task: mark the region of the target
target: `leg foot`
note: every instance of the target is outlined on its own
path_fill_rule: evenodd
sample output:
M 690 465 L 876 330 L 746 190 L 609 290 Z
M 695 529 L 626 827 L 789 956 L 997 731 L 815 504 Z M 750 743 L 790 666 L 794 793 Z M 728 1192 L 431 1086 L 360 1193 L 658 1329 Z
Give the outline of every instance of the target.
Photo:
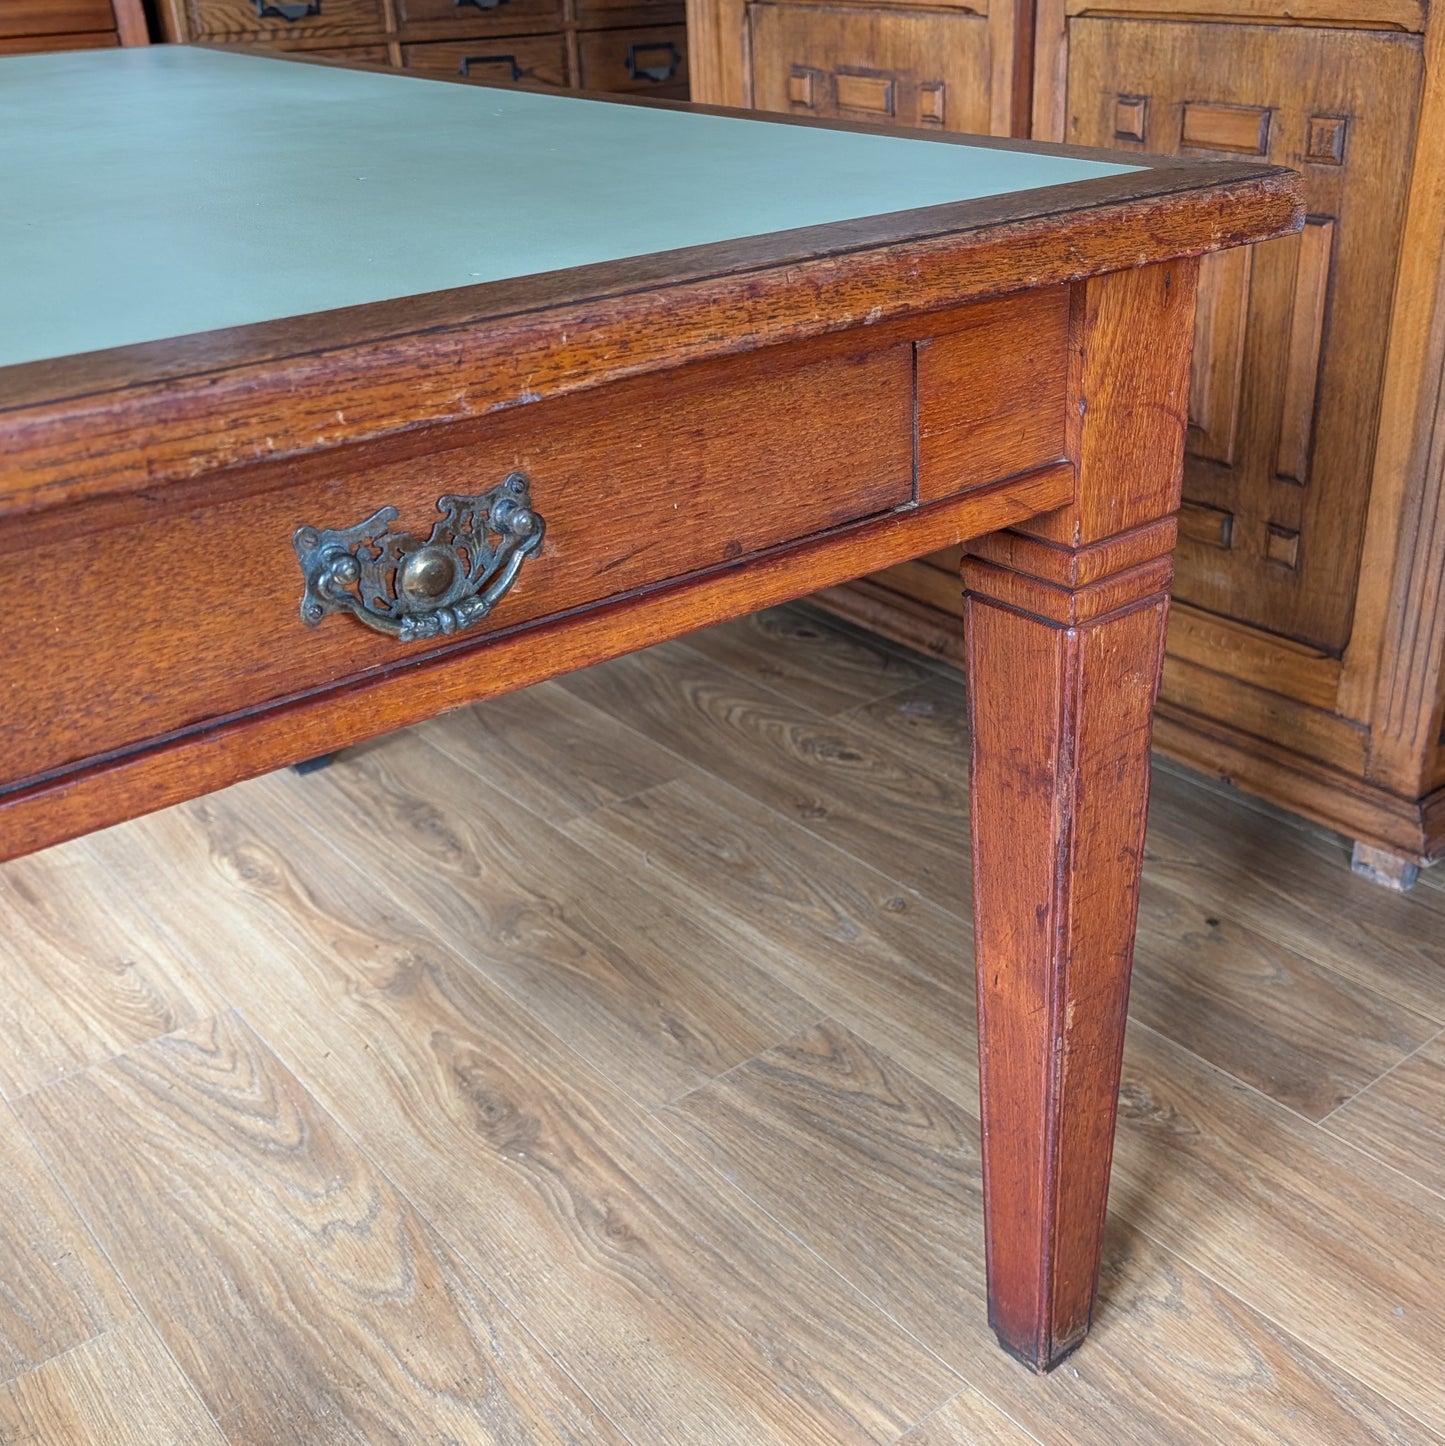
M 1354 873 L 1386 888 L 1399 892 L 1406 892 L 1413 888 L 1419 877 L 1419 866 L 1413 861 L 1392 851 L 1355 841 L 1350 867 Z

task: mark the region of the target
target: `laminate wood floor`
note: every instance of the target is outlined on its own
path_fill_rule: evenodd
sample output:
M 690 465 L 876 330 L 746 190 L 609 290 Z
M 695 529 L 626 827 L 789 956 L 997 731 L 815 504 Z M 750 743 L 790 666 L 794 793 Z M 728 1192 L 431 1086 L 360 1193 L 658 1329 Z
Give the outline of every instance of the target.
M 962 679 L 799 606 L 776 610 L 355 748 L 317 774 L 280 773 L 0 869 L 0 1442 L 85 1446 L 559 1443 L 737 1446 L 1445 1443 L 1445 869 L 1400 898 L 1351 876 L 1342 840 L 1161 762 L 1156 777 L 1101 1307 L 1085 1347 L 1047 1379 L 1032 1377 L 997 1350 L 984 1322 Z

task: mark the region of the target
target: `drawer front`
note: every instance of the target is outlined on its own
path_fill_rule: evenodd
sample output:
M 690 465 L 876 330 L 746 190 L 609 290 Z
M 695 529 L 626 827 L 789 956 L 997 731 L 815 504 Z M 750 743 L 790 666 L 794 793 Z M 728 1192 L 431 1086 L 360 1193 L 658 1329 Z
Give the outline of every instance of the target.
M 398 20 L 402 27 L 441 35 L 448 31 L 474 35 L 499 30 L 543 30 L 562 25 L 563 15 L 561 0 L 398 0 Z
M 27 36 L 41 36 L 116 30 L 116 21 L 110 0 L 0 0 L 0 38 Z
M 610 25 L 614 27 L 685 22 L 685 5 L 678 0 L 575 0 L 579 20 L 585 25 Z
M 758 109 L 807 116 L 985 134 L 990 127 L 992 55 L 988 20 L 982 16 L 892 9 L 871 11 L 808 5 L 756 4 L 748 7 L 751 31 L 752 104 Z
M 385 16 L 381 0 L 185 0 L 184 9 L 188 24 L 188 38 L 224 40 L 264 38 L 281 42 L 317 39 L 354 32 L 385 32 Z
M 702 364 L 433 431 L 430 439 L 334 453 L 114 503 L 48 513 L 11 528 L 8 551 L 25 566 L 7 568 L 0 590 L 8 635 L 33 653 L 12 652 L 13 677 L 24 679 L 0 708 L 0 793 L 8 785 L 193 725 L 424 657 L 429 652 L 620 595 L 909 502 L 913 486 L 913 349 L 904 341 L 872 354 L 842 337 L 826 344 Z M 455 640 L 405 643 L 369 629 L 351 615 L 328 615 L 314 628 L 301 621 L 302 571 L 292 540 L 299 527 L 350 529 L 390 505 L 400 514 L 394 526 L 426 539 L 444 495 L 476 496 L 496 487 L 516 468 L 530 477 L 532 507 L 545 520 L 545 540 L 489 617 Z
M 539 36 L 482 38 L 469 41 L 447 41 L 402 46 L 403 66 L 423 74 L 466 78 L 482 84 L 566 87 L 568 83 L 565 41 L 560 34 Z
M 582 89 L 666 95 L 672 97 L 686 97 L 688 85 L 686 34 L 685 25 L 588 32 L 580 34 Z

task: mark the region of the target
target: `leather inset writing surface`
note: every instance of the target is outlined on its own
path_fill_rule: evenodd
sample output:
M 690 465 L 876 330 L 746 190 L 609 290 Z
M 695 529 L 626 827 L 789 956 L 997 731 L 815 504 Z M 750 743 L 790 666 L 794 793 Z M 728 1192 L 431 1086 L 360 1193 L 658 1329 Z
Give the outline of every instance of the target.
M 0 365 L 215 329 L 1118 173 L 1127 165 L 684 112 L 517 91 L 422 84 L 411 78 L 165 45 L 128 51 L 0 58 L 0 135 L 25 137 L 24 145 L 0 147 L 0 275 L 26 274 L 33 284 L 0 289 Z M 508 56 L 525 70 L 521 39 L 443 43 L 453 67 L 469 56 Z M 638 158 L 656 152 L 665 125 L 669 182 L 637 205 Z M 86 226 L 68 224 L 76 195 L 84 195 Z

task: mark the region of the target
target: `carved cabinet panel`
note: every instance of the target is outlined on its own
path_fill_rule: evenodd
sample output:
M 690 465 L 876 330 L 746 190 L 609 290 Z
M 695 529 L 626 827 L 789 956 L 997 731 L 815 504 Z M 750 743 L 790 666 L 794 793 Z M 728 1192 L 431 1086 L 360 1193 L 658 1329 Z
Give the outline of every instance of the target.
M 1207 258 L 1201 284 L 1176 597 L 1338 655 L 1349 641 L 1420 85 L 1419 37 L 1354 30 L 1081 18 L 1070 22 L 1066 138 L 1076 143 L 1182 154 L 1256 156 L 1300 169 L 1306 177 L 1308 220 L 1301 236 Z
M 759 109 L 822 117 L 968 132 L 987 132 L 990 118 L 990 42 L 986 18 L 966 12 L 913 11 L 897 8 L 871 10 L 787 4 L 755 4 L 748 6 L 752 64 L 752 103 Z

